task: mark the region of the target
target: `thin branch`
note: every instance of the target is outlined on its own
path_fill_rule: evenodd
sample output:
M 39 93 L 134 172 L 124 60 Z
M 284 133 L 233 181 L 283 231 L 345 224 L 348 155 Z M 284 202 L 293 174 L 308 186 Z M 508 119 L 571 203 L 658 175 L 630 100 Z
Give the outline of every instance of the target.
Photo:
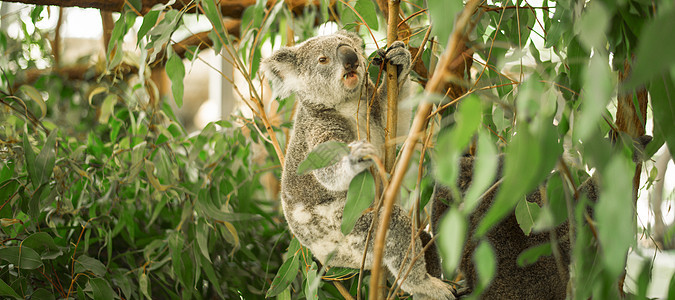
M 390 173 L 393 167 L 396 154 L 396 144 L 388 142 L 397 137 L 396 136 L 398 107 L 398 91 L 399 87 L 398 82 L 397 66 L 391 64 L 387 64 L 386 82 L 387 94 L 387 120 L 385 134 L 385 169 Z M 387 38 L 387 45 L 390 46 L 398 39 L 397 31 L 398 23 L 398 18 L 391 17 L 388 19 Z M 396 15 L 399 10 L 400 0 L 390 0 L 388 8 L 390 17 Z

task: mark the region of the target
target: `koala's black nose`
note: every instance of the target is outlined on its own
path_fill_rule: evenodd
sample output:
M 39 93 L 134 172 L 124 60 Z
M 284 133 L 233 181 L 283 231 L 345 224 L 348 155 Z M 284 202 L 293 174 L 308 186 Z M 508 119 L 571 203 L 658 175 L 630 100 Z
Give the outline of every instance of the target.
M 345 44 L 343 44 L 337 47 L 337 56 L 341 64 L 344 66 L 345 70 L 349 72 L 354 71 L 358 68 L 359 64 L 358 55 L 353 48 Z

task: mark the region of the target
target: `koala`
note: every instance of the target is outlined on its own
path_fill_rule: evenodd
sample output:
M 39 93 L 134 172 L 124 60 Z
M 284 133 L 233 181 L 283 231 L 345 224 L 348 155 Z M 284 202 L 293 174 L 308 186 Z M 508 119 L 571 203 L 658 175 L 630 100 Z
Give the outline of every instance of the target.
M 567 221 L 548 231 L 533 232 L 528 236 L 524 234 L 513 213 L 489 230 L 485 237 L 494 249 L 496 257 L 496 273 L 491 282 L 480 295 L 480 299 L 546 299 L 565 300 L 567 295 L 567 287 L 570 276 L 569 269 L 571 250 L 569 235 L 569 225 Z M 480 241 L 474 239 L 474 232 L 482 218 L 492 205 L 498 188 L 485 194 L 478 205 L 469 217 L 469 230 L 461 258 L 459 269 L 465 276 L 469 290 L 475 286 L 477 276 L 473 260 L 473 254 Z M 517 258 L 524 250 L 550 241 L 552 234 L 557 240 L 557 245 L 561 260 L 560 266 L 552 255 L 540 257 L 535 263 L 522 267 L 517 265 Z M 434 188 L 431 219 L 434 234 L 439 234 L 438 227 L 440 220 L 453 201 L 452 194 L 447 187 L 437 184 Z M 467 155 L 461 158 L 459 175 L 457 185 L 463 195 L 471 184 L 473 176 L 473 168 L 475 157 Z M 591 176 L 578 187 L 579 194 L 585 195 L 593 203 L 598 200 L 599 191 L 597 178 Z M 527 201 L 543 206 L 542 199 L 543 186 L 526 196 Z M 500 154 L 495 183 L 502 177 L 504 156 Z M 592 216 L 593 212 L 590 208 L 588 212 Z
M 340 228 L 349 184 L 354 176 L 370 167 L 373 163 L 370 157 L 377 156 L 381 157 L 384 152 L 384 129 L 386 105 L 386 82 L 376 88 L 367 75 L 367 61 L 363 53 L 363 41 L 358 35 L 343 31 L 332 35 L 315 37 L 292 47 L 281 48 L 262 61 L 263 74 L 272 82 L 275 93 L 282 98 L 294 93 L 298 104 L 282 173 L 281 198 L 284 215 L 293 234 L 324 265 L 337 267 L 360 268 L 366 244 L 366 238 L 373 216 L 372 211 L 360 216 L 351 234 L 343 235 Z M 406 264 L 402 274 L 406 272 L 410 260 L 404 261 L 410 241 L 412 227 L 407 212 L 395 205 L 386 241 L 383 263 L 391 274 L 398 275 L 402 264 Z M 454 299 L 453 290 L 449 285 L 427 273 L 425 259 L 421 258 L 415 262 L 405 280 L 398 283 L 405 292 L 415 295 L 415 299 Z M 298 166 L 317 145 L 328 141 L 336 141 L 349 144 L 350 152 L 333 165 L 312 171 L 303 175 L 297 173 Z M 405 95 L 409 85 L 411 55 L 402 42 L 395 42 L 385 51 L 378 51 L 385 61 L 397 66 L 398 74 L 399 95 Z M 373 238 L 370 238 L 364 267 L 369 270 L 372 265 Z M 415 253 L 421 253 L 423 242 L 418 239 L 415 243 Z M 366 130 L 367 120 L 370 130 L 369 137 Z

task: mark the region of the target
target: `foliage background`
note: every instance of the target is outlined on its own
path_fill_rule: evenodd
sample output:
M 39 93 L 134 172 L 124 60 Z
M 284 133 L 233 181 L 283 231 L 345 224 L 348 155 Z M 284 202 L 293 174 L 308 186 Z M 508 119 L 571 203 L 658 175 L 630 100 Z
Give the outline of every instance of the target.
M 293 98 L 279 100 L 278 110 L 272 111 L 255 88 L 262 80 L 258 71 L 262 45 L 291 45 L 315 35 L 326 21 L 361 34 L 368 45 L 367 55 L 384 46 L 385 16 L 381 1 L 249 1 L 237 17 L 229 6 L 238 1 L 200 1 L 151 5 L 129 0 L 116 8 L 103 62 L 88 67 L 74 79 L 58 61 L 58 33 L 31 28 L 54 7 L 31 6 L 29 17 L 19 20 L 23 32 L 18 38 L 1 31 L 0 176 L 0 296 L 13 298 L 178 299 L 256 299 L 268 296 L 283 299 L 333 299 L 356 294 L 358 276 L 353 270 L 322 269 L 287 231 L 276 194 L 260 178 L 271 173 L 278 179 L 293 108 Z M 447 275 L 454 275 L 466 227 L 466 216 L 494 174 L 489 158 L 498 152 L 506 152 L 505 181 L 496 203 L 479 228 L 483 232 L 515 208 L 524 231 L 546 229 L 567 219 L 575 225 L 571 299 L 616 298 L 628 250 L 638 248 L 637 235 L 655 235 L 637 224 L 633 193 L 646 193 L 662 170 L 634 165 L 631 137 L 641 136 L 640 128 L 652 127 L 654 138 L 643 157 L 650 158 L 665 144 L 673 153 L 675 39 L 675 7 L 671 1 L 621 0 L 561 0 L 532 5 L 526 1 L 485 1 L 473 15 L 464 53 L 470 58 L 454 74 L 445 99 L 420 92 L 407 103 L 409 108 L 428 100 L 436 103 L 422 150 L 416 153 L 400 192 L 405 206 L 414 207 L 419 225 L 423 227 L 433 179 L 453 186 L 458 158 L 470 144 L 478 144 L 476 156 L 487 164 L 476 173 L 474 190 L 463 197 L 466 205 L 451 208 L 439 239 Z M 197 59 L 202 48 L 211 47 L 245 75 L 251 88 L 240 92 L 255 115 L 250 119 L 240 117 L 212 123 L 195 133 L 187 133 L 151 75 L 158 71 L 168 73 L 173 101 L 181 107 L 186 65 Z M 454 18 L 464 6 L 460 1 L 409 1 L 402 2 L 401 11 L 405 19 L 398 36 L 418 51 L 422 67 L 416 68 L 415 79 L 424 86 L 453 29 Z M 176 31 L 187 29 L 182 17 L 196 13 L 213 26 L 201 43 L 183 46 L 171 38 Z M 573 197 L 575 187 L 588 176 L 590 169 L 602 182 L 598 204 Z M 544 182 L 550 197 L 548 205 L 527 208 L 521 196 Z M 486 284 L 495 270 L 491 250 L 487 244 L 476 254 L 481 277 Z M 646 298 L 652 269 L 649 259 L 638 273 L 631 297 Z M 661 248 L 673 247 L 673 226 L 653 238 Z M 129 52 L 121 46 L 126 35 L 138 35 L 137 49 Z M 624 99 L 637 114 L 626 116 Z M 638 124 L 619 129 L 620 120 Z M 271 114 L 279 115 L 282 122 L 271 123 Z M 370 73 L 375 82 L 379 70 L 373 66 Z M 586 207 L 595 209 L 591 220 Z M 430 39 L 424 39 L 431 23 Z M 607 139 L 616 138 L 616 148 Z

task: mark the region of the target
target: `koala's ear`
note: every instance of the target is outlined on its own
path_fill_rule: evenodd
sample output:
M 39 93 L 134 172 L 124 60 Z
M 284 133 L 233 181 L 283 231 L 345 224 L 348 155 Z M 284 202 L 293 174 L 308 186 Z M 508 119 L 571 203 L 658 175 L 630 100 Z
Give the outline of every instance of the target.
M 341 30 L 336 33 L 336 34 L 344 36 L 350 38 L 353 42 L 353 43 L 359 47 L 363 48 L 364 42 L 362 38 L 357 34 L 349 31 Z
M 283 98 L 287 97 L 302 86 L 302 81 L 299 79 L 300 75 L 298 72 L 300 64 L 295 48 L 285 47 L 274 52 L 272 56 L 263 60 L 261 65 L 263 73 L 272 83 L 272 87 L 276 96 Z

